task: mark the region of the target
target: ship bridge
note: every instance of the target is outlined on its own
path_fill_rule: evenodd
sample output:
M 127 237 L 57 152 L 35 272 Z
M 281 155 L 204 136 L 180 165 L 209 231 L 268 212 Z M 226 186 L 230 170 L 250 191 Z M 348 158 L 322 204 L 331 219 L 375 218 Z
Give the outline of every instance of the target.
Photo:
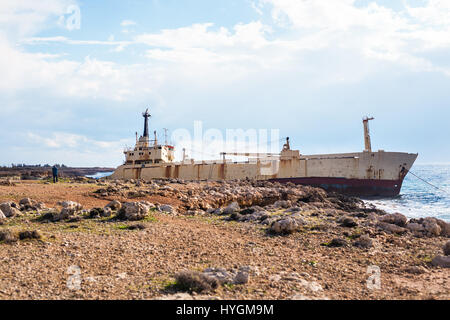
M 147 110 L 143 113 L 144 121 L 144 130 L 143 135 L 138 138 L 136 132 L 136 144 L 134 148 L 125 149 L 124 153 L 126 157 L 125 164 L 128 165 L 143 165 L 150 164 L 169 163 L 173 162 L 174 158 L 174 147 L 167 144 L 162 145 L 158 143 L 156 132 L 154 130 L 154 138 L 152 141 L 149 136 L 149 119 L 151 116 Z

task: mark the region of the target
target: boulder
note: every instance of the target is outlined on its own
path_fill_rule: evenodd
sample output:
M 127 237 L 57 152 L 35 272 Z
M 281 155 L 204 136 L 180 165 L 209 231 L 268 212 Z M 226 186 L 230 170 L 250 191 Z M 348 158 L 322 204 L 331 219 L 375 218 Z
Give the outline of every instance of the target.
M 193 292 L 198 292 L 211 291 L 215 289 L 219 286 L 219 282 L 214 278 L 206 275 L 206 274 L 196 271 L 183 271 L 175 275 L 176 284 L 179 290 Z
M 411 222 L 406 225 L 406 228 L 412 232 L 424 232 L 425 230 L 424 226 L 421 224 L 413 222 Z
M 428 218 L 412 219 L 410 220 L 406 227 L 414 233 L 415 235 L 419 236 L 438 237 L 436 236 L 450 237 L 450 223 L 444 221 L 433 217 L 426 217 Z
M 120 209 L 118 214 L 118 218 L 125 220 L 136 221 L 144 219 L 148 214 L 150 210 L 150 206 L 146 203 L 142 202 L 129 202 L 123 204 L 121 209 Z
M 241 270 L 236 274 L 236 275 L 233 281 L 234 284 L 247 284 L 249 281 L 249 274 L 247 271 Z
M 346 247 L 347 245 L 347 241 L 345 239 L 339 238 L 334 238 L 328 245 L 328 247 L 334 247 L 332 248 L 339 247 Z
M 276 234 L 290 234 L 294 232 L 299 231 L 301 227 L 304 223 L 303 220 L 290 218 L 286 218 L 282 218 L 272 223 L 271 228 L 270 226 L 270 231 Z
M 94 208 L 90 210 L 89 213 L 88 212 L 90 218 L 95 218 L 104 217 L 108 215 L 105 215 L 105 209 L 99 208 Z M 107 212 L 111 213 L 111 209 L 109 208 L 105 208 L 110 211 Z M 110 214 L 109 215 L 110 217 Z
M 218 209 L 208 209 L 208 211 L 207 212 L 212 214 L 215 215 L 222 215 L 223 213 L 221 208 L 216 208 Z
M 106 207 L 103 209 L 103 213 L 100 215 L 103 217 L 111 217 L 112 215 L 112 209 L 110 207 Z
M 42 235 L 41 234 L 38 230 L 33 230 L 35 231 L 23 231 L 19 233 L 19 238 L 20 240 L 33 239 L 42 239 Z
M 441 234 L 440 235 L 444 237 L 450 237 L 450 223 L 439 219 L 436 219 L 436 223 L 440 226 L 441 230 Z
M 427 269 L 422 266 L 408 266 L 404 268 L 401 270 L 407 273 L 414 274 L 418 274 L 416 275 L 427 273 Z
M 122 205 L 118 200 L 114 200 L 112 201 L 104 207 L 106 208 L 110 208 L 113 211 L 117 211 L 121 209 Z
M 341 226 L 351 228 L 358 226 L 358 223 L 353 218 L 349 217 L 342 217 L 344 218 L 340 219 Z
M 41 214 L 40 219 L 42 221 L 47 221 L 56 222 L 61 220 L 61 217 L 60 212 L 59 212 L 54 209 L 50 209 L 50 210 Z
M 223 268 L 208 268 L 203 271 L 204 275 L 211 278 L 215 279 L 219 284 L 232 283 L 234 283 L 233 282 L 235 278 L 235 274 L 232 273 Z
M 143 230 L 147 228 L 144 224 L 138 223 L 139 224 L 135 224 L 128 227 L 128 230 Z
M 33 205 L 33 201 L 29 198 L 23 198 L 25 199 L 21 199 L 19 202 L 19 205 L 22 206 L 31 206 Z
M 399 213 L 395 213 L 393 214 L 387 214 L 383 216 L 382 215 L 379 219 L 380 222 L 383 222 L 396 225 L 401 227 L 405 227 L 407 222 L 407 217 Z
M 430 236 L 439 236 L 441 233 L 442 229 L 438 223 L 436 218 L 428 217 L 424 219 L 423 220 L 423 226 L 427 235 Z
M 239 204 L 236 202 L 234 202 L 229 205 L 223 210 L 223 214 L 227 215 L 230 214 L 230 215 L 240 210 Z
M 387 232 L 395 234 L 403 234 L 409 231 L 408 230 L 408 229 L 401 227 L 397 225 L 383 222 L 379 222 L 376 226 L 380 229 Z
M 450 241 L 449 241 L 444 245 L 443 250 L 445 256 L 450 256 Z
M 16 186 L 16 182 L 15 184 L 11 179 L 8 179 L 4 180 L 0 180 L 0 185 L 5 186 Z
M 279 200 L 275 202 L 274 205 L 275 208 L 289 208 L 291 206 L 291 202 L 287 200 Z
M 13 202 L 8 202 L 0 204 L 0 209 L 7 218 L 17 216 L 15 215 L 20 215 L 21 212 L 17 209 L 17 205 Z
M 267 212 L 263 211 L 259 212 L 256 212 L 252 214 L 246 215 L 241 215 L 241 217 L 239 220 L 239 221 L 246 222 L 258 222 L 263 221 L 270 217 Z
M 154 299 L 157 300 L 165 300 L 174 301 L 178 300 L 185 301 L 194 300 L 193 296 L 187 293 L 177 293 L 175 294 L 167 295 L 156 298 Z
M 63 209 L 69 209 L 75 211 L 73 212 L 81 211 L 83 208 L 84 207 L 80 204 L 76 202 L 70 201 L 61 201 L 63 202 L 58 202 L 58 205 L 62 206 Z
M 373 243 L 372 239 L 370 239 L 369 235 L 362 235 L 360 238 L 353 243 L 353 246 L 360 248 L 367 249 L 373 247 Z
M 76 202 L 70 201 L 65 201 L 63 202 L 57 203 L 63 207 L 61 211 L 57 220 L 64 220 L 68 219 L 73 216 L 79 212 L 83 209 L 82 205 Z
M 159 207 L 159 211 L 169 213 L 175 213 L 175 212 L 174 208 L 170 205 L 162 205 Z
M 450 256 L 438 256 L 434 258 L 431 263 L 432 263 L 433 266 L 444 268 L 450 268 Z
M 40 202 L 34 205 L 35 209 L 39 211 L 39 210 L 43 210 L 47 209 L 47 208 L 44 202 Z
M 16 235 L 9 230 L 0 230 L 0 242 L 9 243 L 13 243 L 17 241 L 18 239 Z
M 250 215 L 256 212 L 256 209 L 254 208 L 246 208 L 248 209 L 241 210 L 240 213 L 242 215 Z

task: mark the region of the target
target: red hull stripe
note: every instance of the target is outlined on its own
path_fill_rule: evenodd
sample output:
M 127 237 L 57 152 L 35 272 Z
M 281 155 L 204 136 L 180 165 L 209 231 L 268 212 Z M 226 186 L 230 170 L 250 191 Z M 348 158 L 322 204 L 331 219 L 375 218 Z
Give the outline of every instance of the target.
M 333 191 L 355 196 L 366 196 L 373 197 L 377 196 L 388 197 L 393 197 L 399 195 L 403 181 L 399 180 L 352 179 L 340 178 L 315 177 L 309 177 L 305 178 L 283 178 L 271 179 L 270 181 L 275 182 L 286 183 L 290 182 L 296 184 L 306 185 L 323 188 L 328 191 Z

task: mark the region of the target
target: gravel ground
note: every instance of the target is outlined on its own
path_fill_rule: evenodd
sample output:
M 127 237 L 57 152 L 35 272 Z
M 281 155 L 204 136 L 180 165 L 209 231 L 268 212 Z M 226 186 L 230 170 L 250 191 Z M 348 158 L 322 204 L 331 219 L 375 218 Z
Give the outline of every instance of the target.
M 165 191 L 149 192 L 138 199 L 161 204 L 169 204 L 180 208 L 178 214 L 153 211 L 145 220 L 138 222 L 112 220 L 108 218 L 82 219 L 76 222 L 64 221 L 53 223 L 39 221 L 39 214 L 29 212 L 7 219 L 0 227 L 0 231 L 20 232 L 26 230 L 39 230 L 43 239 L 23 240 L 10 244 L 0 242 L 0 299 L 156 299 L 175 293 L 172 288 L 176 273 L 185 270 L 202 271 L 210 267 L 234 270 L 244 266 L 251 267 L 249 283 L 224 285 L 212 292 L 202 293 L 201 298 L 236 299 L 450 299 L 450 269 L 434 267 L 430 262 L 432 258 L 441 254 L 448 237 L 415 237 L 410 234 L 398 235 L 376 230 L 371 227 L 359 226 L 361 232 L 369 234 L 374 245 L 366 250 L 352 246 L 334 247 L 325 244 L 336 238 L 345 239 L 350 244 L 355 229 L 349 229 L 311 211 L 304 211 L 301 216 L 309 223 L 315 220 L 317 228 L 303 228 L 292 234 L 281 236 L 268 233 L 267 226 L 256 223 L 230 221 L 228 216 L 208 214 L 191 214 L 179 207 L 187 202 L 181 197 L 165 195 Z M 99 196 L 96 190 L 105 188 L 105 184 L 67 183 L 55 185 L 38 182 L 22 182 L 12 187 L 0 186 L 0 202 L 11 201 L 17 202 L 26 197 L 44 203 L 49 207 L 57 207 L 58 201 L 69 200 L 81 203 L 85 208 L 102 207 L 114 199 L 127 200 L 124 194 L 110 193 Z M 369 289 L 367 285 L 369 266 L 377 265 L 381 272 L 381 289 Z M 170 185 L 178 191 L 197 189 L 199 184 Z M 145 226 L 143 230 L 130 230 L 126 227 L 138 224 Z

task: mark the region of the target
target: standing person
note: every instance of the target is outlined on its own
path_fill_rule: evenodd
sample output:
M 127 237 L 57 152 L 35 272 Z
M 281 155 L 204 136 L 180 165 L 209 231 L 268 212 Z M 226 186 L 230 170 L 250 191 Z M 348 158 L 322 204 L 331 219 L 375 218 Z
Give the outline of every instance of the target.
M 53 179 L 53 183 L 57 183 L 58 181 L 58 169 L 55 164 L 52 169 Z

